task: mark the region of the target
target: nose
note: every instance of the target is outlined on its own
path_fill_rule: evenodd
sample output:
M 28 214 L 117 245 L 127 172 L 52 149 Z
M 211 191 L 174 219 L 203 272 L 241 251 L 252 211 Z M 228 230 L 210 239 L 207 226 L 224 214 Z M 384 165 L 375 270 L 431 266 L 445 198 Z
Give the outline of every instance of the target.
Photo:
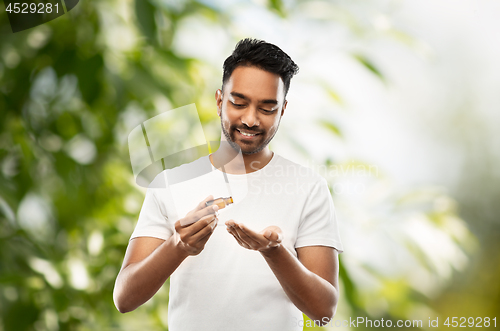
M 242 123 L 248 126 L 249 127 L 259 126 L 260 123 L 258 117 L 257 109 L 254 107 L 248 107 L 248 109 L 242 114 L 241 119 Z

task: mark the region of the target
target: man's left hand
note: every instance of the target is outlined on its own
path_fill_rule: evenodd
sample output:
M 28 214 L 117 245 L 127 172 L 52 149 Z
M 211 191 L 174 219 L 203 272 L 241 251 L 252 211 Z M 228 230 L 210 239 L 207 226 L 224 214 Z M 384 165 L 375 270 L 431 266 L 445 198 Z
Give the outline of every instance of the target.
M 261 252 L 265 252 L 280 246 L 282 241 L 282 232 L 280 228 L 276 226 L 269 226 L 258 233 L 250 229 L 242 223 L 238 224 L 231 220 L 230 220 L 225 223 L 227 227 L 227 231 L 232 234 L 239 244 L 243 247 L 252 250 L 256 250 Z

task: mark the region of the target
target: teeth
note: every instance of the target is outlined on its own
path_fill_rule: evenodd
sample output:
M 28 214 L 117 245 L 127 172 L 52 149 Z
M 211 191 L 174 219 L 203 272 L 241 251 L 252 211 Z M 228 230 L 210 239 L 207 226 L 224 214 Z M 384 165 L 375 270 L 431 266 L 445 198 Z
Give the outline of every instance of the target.
M 257 134 L 250 134 L 240 131 L 239 131 L 242 135 L 252 137 L 250 136 L 254 136 Z

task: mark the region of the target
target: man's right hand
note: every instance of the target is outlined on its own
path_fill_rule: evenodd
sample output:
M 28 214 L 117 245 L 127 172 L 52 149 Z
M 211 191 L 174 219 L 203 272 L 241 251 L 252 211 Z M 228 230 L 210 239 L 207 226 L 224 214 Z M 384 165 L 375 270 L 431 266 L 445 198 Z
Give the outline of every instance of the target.
M 209 196 L 199 203 L 197 207 L 191 211 L 183 218 L 179 220 L 175 223 L 175 234 L 174 232 L 176 246 L 182 250 L 188 255 L 198 255 L 204 248 L 206 243 L 216 228 L 218 219 L 215 212 L 219 209 L 217 205 L 213 205 L 206 207 L 206 202 L 212 200 L 213 196 Z
M 196 255 L 200 253 L 213 232 L 217 224 L 216 212 L 219 208 L 213 205 L 206 208 L 205 202 L 214 198 L 209 196 L 183 218 L 176 222 L 174 234 L 166 240 L 153 237 L 136 237 L 130 240 L 120 273 L 117 278 L 113 294 L 116 307 L 123 313 L 134 310 L 152 297 L 184 260 L 188 255 Z

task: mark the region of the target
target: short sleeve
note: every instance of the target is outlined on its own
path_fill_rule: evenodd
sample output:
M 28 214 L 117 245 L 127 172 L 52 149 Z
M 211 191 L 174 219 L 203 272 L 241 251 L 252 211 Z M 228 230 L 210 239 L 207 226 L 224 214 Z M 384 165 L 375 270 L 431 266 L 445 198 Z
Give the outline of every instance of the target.
M 174 233 L 172 227 L 169 223 L 164 208 L 159 202 L 157 194 L 160 189 L 150 187 L 148 188 L 135 230 L 132 234 L 131 239 L 138 237 L 153 237 L 166 240 Z
M 344 250 L 340 238 L 333 202 L 325 179 L 322 178 L 314 184 L 306 201 L 300 222 L 295 248 L 310 246 L 326 246 L 335 248 L 340 253 Z

